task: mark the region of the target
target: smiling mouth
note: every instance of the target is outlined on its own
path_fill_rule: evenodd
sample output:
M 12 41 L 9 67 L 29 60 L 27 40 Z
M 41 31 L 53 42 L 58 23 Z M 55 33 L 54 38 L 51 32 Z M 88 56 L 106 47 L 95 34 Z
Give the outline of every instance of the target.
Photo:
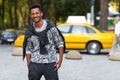
M 34 20 L 38 20 L 40 18 L 34 18 Z
M 34 21 L 38 21 L 40 19 L 38 18 L 34 18 Z

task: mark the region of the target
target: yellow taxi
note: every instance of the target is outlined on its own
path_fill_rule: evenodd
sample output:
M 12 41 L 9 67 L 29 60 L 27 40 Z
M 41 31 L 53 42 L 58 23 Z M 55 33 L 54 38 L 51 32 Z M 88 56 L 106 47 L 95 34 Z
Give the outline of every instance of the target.
M 74 49 L 83 50 L 87 50 L 88 53 L 93 54 L 98 54 L 101 50 L 102 49 L 108 49 L 112 47 L 113 39 L 114 41 L 114 36 L 115 36 L 113 32 L 103 31 L 105 30 L 100 30 L 93 26 L 89 24 L 75 24 L 71 23 L 73 24 L 68 23 L 68 24 L 66 23 L 64 24 L 60 24 L 62 25 L 57 26 L 58 28 L 62 33 L 65 39 L 66 47 L 68 49 Z M 23 43 L 24 35 L 21 35 L 15 40 L 14 45 L 17 46 L 22 47 L 23 45 Z
M 14 42 L 14 46 L 23 47 L 24 35 L 23 34 L 19 36 L 18 36 L 16 40 Z

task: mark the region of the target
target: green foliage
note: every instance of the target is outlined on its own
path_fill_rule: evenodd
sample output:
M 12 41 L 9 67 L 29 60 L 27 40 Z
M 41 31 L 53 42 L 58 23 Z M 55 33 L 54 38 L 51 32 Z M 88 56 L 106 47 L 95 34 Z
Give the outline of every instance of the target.
M 1 1 L 4 1 L 4 20 L 3 17 L 2 18 L 1 13 L 3 13 L 2 9 L 0 8 L 1 12 L 0 10 L 0 21 L 4 21 L 0 23 L 0 26 L 3 26 L 5 28 L 14 28 L 19 29 L 20 26 L 24 26 L 25 27 L 21 27 L 23 28 L 28 26 L 30 21 L 29 14 L 29 6 L 32 4 L 36 3 L 40 3 L 42 6 L 42 7 L 44 14 L 44 18 L 46 18 L 51 20 L 55 23 L 58 22 L 65 22 L 68 16 L 73 15 L 82 15 L 86 16 L 87 13 L 90 12 L 90 0 L 83 0 L 85 1 L 81 0 L 1 0 L 0 2 L 0 6 L 2 6 L 3 2 Z M 99 6 L 99 0 L 95 0 L 95 13 L 99 12 L 100 11 Z M 17 21 L 18 23 L 18 24 L 16 23 Z
M 15 30 L 24 30 L 26 28 L 22 26 L 20 27 L 16 27 Z

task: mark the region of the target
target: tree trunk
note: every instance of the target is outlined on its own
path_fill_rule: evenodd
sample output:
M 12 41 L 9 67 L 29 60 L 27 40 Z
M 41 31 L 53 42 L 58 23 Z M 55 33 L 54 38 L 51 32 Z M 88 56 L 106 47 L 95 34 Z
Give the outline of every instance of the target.
M 108 0 L 100 0 L 100 9 L 101 7 L 100 14 L 100 28 L 104 30 L 108 30 L 108 18 L 107 20 L 108 14 Z
M 56 27 L 57 25 L 57 0 L 56 0 L 54 6 L 55 4 L 55 13 L 54 11 L 55 18 L 54 16 L 55 20 L 54 23 Z
M 14 16 L 15 23 L 14 21 L 14 26 L 12 26 L 13 28 L 18 27 L 18 21 L 17 8 L 17 0 L 14 0 L 14 12 L 15 18 Z
M 1 13 L 1 21 L 3 28 L 4 26 L 4 6 L 5 0 L 2 0 Z
M 12 5 L 11 7 L 10 5 L 11 9 L 10 7 L 9 9 L 8 13 L 9 11 L 10 22 L 10 26 L 14 26 L 13 22 L 12 11 L 11 8 L 12 10 Z
M 119 10 L 118 10 L 120 13 L 120 0 L 119 0 L 119 4 L 118 7 L 119 5 Z

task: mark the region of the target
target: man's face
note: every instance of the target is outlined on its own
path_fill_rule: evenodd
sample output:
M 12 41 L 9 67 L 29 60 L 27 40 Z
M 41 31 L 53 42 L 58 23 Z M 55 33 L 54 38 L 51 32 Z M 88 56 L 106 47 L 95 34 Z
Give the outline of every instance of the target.
M 30 14 L 30 16 L 33 21 L 33 22 L 37 23 L 40 22 L 41 18 L 42 20 L 43 13 L 38 9 L 40 8 L 33 8 L 35 9 L 31 9 Z

